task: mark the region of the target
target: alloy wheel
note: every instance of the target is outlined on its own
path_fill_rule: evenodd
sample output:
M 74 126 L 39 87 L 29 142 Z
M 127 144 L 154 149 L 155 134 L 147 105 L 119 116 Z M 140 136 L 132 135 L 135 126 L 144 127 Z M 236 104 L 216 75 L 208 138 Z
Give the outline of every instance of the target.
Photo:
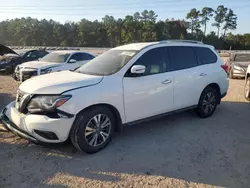
M 108 116 L 107 116 L 103 114 L 98 114 L 91 118 L 90 120 L 87 124 L 85 131 L 85 139 L 90 146 L 92 146 L 96 147 L 104 143 L 109 137 L 111 129 L 111 122 Z
M 202 104 L 202 108 L 204 112 L 204 113 L 208 114 L 212 112 L 215 109 L 216 105 L 216 97 L 214 93 L 210 92 L 206 94 L 203 99 Z

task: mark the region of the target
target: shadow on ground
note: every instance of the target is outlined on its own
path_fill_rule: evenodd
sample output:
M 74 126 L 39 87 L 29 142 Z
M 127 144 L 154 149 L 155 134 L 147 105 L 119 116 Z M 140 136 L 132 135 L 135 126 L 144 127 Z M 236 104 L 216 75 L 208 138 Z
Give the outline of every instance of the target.
M 19 138 L 15 137 L 10 133 L 6 133 L 0 132 L 0 154 L 1 158 L 0 165 L 0 181 L 3 187 L 34 187 L 38 186 L 45 187 L 51 187 L 50 183 L 57 187 L 65 187 L 69 184 L 78 182 L 80 184 L 89 181 L 97 181 L 114 183 L 118 183 L 127 180 L 124 174 L 130 176 L 159 176 L 162 178 L 171 178 L 216 186 L 229 187 L 247 187 L 250 183 L 250 122 L 250 103 L 230 102 L 222 102 L 214 115 L 207 119 L 200 119 L 191 113 L 187 112 L 124 128 L 123 132 L 116 135 L 111 144 L 106 148 L 100 152 L 90 155 L 76 151 L 70 144 L 53 146 L 52 148 L 46 148 L 41 146 L 31 145 L 25 142 L 11 141 Z
M 15 97 L 14 96 L 7 93 L 0 93 L 0 112 L 9 102 L 10 104 L 10 102 L 15 100 Z

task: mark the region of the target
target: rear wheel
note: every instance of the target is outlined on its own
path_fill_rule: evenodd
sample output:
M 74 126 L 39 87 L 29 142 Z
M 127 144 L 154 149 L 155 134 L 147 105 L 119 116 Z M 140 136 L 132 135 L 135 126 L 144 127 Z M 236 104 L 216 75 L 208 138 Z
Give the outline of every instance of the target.
M 215 111 L 218 104 L 219 98 L 219 93 L 216 89 L 209 87 L 207 87 L 202 93 L 199 100 L 198 106 L 196 110 L 197 114 L 202 118 L 206 118 L 211 116 L 214 112 Z
M 115 118 L 113 114 L 108 108 L 99 106 L 101 107 L 95 107 L 90 109 L 86 111 L 84 111 L 78 114 L 74 123 L 72 129 L 70 133 L 70 138 L 74 146 L 79 150 L 83 151 L 87 153 L 94 153 L 99 151 L 108 145 L 108 144 L 111 140 L 113 135 L 115 123 Z
M 249 101 L 250 101 L 250 77 L 248 77 L 245 84 L 245 93 L 244 91 L 245 95 L 245 99 Z

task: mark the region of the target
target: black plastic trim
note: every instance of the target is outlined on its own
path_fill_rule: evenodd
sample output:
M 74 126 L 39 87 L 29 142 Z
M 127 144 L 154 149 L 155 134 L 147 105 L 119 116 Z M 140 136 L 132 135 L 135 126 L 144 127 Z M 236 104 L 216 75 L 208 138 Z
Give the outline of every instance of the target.
M 150 121 L 158 118 L 165 117 L 165 116 L 173 114 L 178 113 L 189 110 L 195 109 L 197 106 L 198 105 L 195 105 L 181 109 L 169 112 L 154 116 L 142 119 L 127 123 L 123 124 L 123 126 L 130 126 L 128 125 L 138 124 L 144 122 Z

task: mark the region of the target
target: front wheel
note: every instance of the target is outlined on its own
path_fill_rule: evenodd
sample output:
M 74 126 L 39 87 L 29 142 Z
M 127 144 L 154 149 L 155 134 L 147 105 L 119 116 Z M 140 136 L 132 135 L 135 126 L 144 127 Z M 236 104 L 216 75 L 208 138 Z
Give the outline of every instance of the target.
M 245 95 L 245 99 L 249 101 L 250 101 L 250 77 L 248 77 L 245 84 L 245 93 L 244 91 Z
M 95 107 L 90 109 L 86 111 L 84 111 L 78 114 L 74 123 L 72 129 L 70 133 L 70 138 L 72 142 L 72 143 L 78 150 L 83 151 L 87 153 L 94 153 L 99 151 L 107 146 L 111 140 L 114 132 L 115 120 L 115 118 L 113 114 L 108 108 L 100 106 L 101 107 Z
M 217 90 L 213 88 L 209 87 L 207 87 L 202 93 L 199 100 L 198 106 L 196 110 L 197 114 L 202 118 L 206 118 L 211 116 L 214 112 L 215 111 L 218 104 L 219 98 L 219 94 Z

